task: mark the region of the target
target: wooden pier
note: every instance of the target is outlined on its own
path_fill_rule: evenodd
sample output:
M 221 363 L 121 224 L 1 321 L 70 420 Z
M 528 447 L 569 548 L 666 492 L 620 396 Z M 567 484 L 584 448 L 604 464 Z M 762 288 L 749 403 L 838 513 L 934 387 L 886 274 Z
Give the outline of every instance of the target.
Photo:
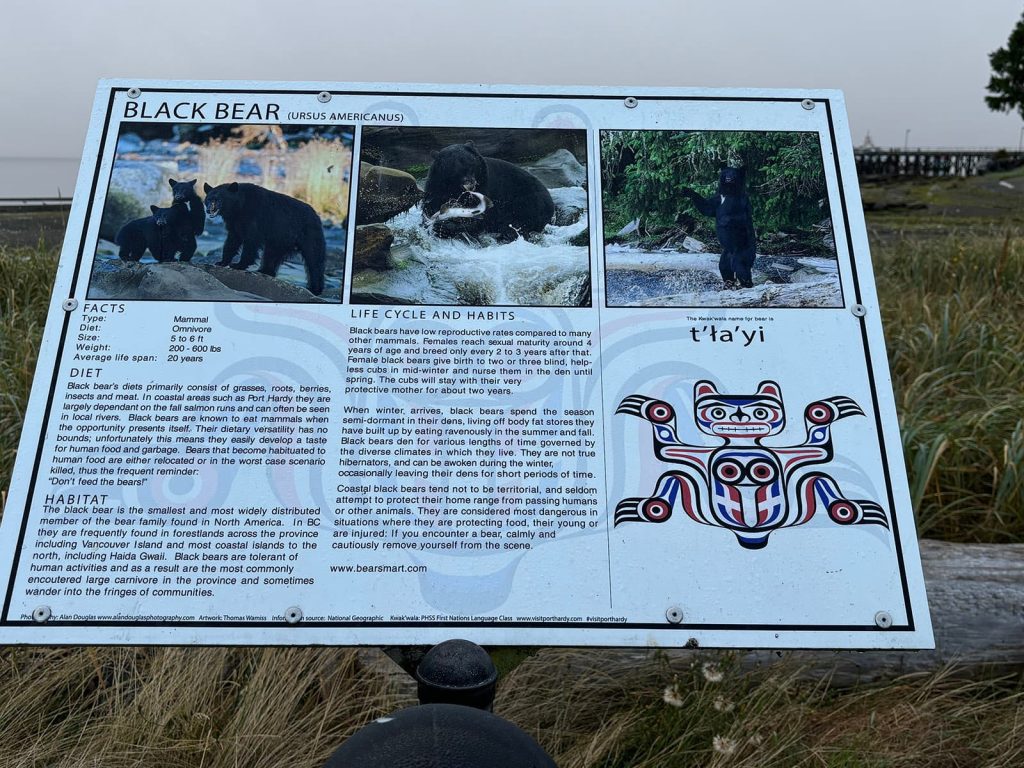
M 872 147 L 854 149 L 856 165 L 861 180 L 907 177 L 971 176 L 993 171 L 1004 170 L 1024 165 L 1024 152 L 1001 149 L 980 150 L 960 149 L 884 149 Z

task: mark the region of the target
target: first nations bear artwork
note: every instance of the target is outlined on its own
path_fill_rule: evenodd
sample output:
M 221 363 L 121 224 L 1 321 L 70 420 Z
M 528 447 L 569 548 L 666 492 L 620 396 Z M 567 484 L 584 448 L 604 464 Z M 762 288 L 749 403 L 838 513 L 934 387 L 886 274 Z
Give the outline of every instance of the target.
M 426 180 L 423 202 L 423 214 L 432 225 L 435 234 L 442 237 L 493 235 L 501 242 L 510 242 L 520 237 L 542 232 L 553 219 L 555 208 L 551 195 L 543 184 L 529 172 L 503 160 L 482 156 L 471 142 L 447 146 L 435 155 Z M 437 216 L 443 208 L 455 206 L 467 192 L 476 193 L 484 209 L 478 215 L 445 219 Z
M 887 512 L 874 500 L 849 498 L 825 466 L 834 458 L 832 428 L 838 421 L 865 414 L 854 400 L 841 394 L 812 402 L 803 409 L 805 438 L 801 443 L 779 446 L 763 445 L 764 440 L 780 434 L 786 426 L 786 414 L 779 383 L 769 380 L 760 382 L 755 393 L 741 395 L 721 393 L 712 381 L 702 380 L 694 384 L 693 421 L 698 431 L 715 439 L 717 444 L 691 443 L 681 438 L 674 408 L 667 402 L 638 393 L 623 398 L 616 412 L 651 422 L 654 453 L 656 459 L 676 466 L 662 473 L 651 496 L 624 498 L 615 508 L 614 525 L 630 522 L 662 523 L 671 518 L 673 507 L 678 505 L 693 522 L 731 530 L 742 548 L 752 550 L 764 548 L 772 531 L 807 524 L 820 511 L 833 523 L 843 526 L 863 524 L 890 528 Z
M 326 246 L 322 222 L 315 210 L 304 202 L 250 183 L 234 182 L 213 187 L 204 183 L 206 216 L 222 216 L 227 232 L 220 265 L 244 270 L 254 264 L 258 254 L 263 252 L 259 272 L 269 276 L 275 276 L 286 257 L 296 251 L 301 254 L 306 268 L 308 290 L 315 295 L 321 294 L 324 288 Z M 232 263 L 240 248 L 241 256 L 237 263 Z
M 746 188 L 746 173 L 744 168 L 725 167 L 720 170 L 718 189 L 712 196 L 706 198 L 686 186 L 679 191 L 689 199 L 700 213 L 715 218 L 716 235 L 722 247 L 719 267 L 723 281 L 730 287 L 737 282 L 744 287 L 753 287 L 751 270 L 755 257 L 756 239 L 750 201 Z

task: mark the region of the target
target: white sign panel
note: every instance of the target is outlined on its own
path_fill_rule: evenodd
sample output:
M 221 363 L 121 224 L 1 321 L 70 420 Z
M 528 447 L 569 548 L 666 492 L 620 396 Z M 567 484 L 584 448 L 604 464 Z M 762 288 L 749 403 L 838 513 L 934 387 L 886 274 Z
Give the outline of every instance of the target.
M 932 636 L 845 111 L 840 93 L 223 83 L 107 82 L 99 89 L 0 539 L 6 579 L 0 641 L 15 643 L 405 644 L 461 637 L 492 644 L 921 648 Z

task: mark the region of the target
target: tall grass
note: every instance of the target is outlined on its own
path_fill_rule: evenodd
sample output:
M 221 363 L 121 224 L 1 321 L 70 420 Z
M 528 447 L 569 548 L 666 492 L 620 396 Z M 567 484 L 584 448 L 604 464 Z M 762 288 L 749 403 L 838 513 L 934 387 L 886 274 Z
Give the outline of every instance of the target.
M 21 425 L 35 368 L 38 347 L 45 322 L 59 249 L 42 246 L 34 247 L 9 248 L 0 246 L 0 491 L 8 487 L 21 429 Z
M 875 248 L 875 265 L 909 475 L 922 535 L 961 541 L 1007 542 L 1024 540 L 1024 340 L 1019 319 L 1024 315 L 1024 243 L 1017 232 L 952 233 L 942 238 L 901 237 Z
M 362 668 L 352 649 L 148 649 L 88 648 L 37 650 L 9 649 L 0 654 L 0 764 L 7 768 L 58 766 L 69 768 L 239 768 L 291 768 L 321 766 L 328 754 L 361 726 L 393 708 L 385 677 Z
M 969 682 L 950 676 L 949 671 L 903 678 L 887 685 L 842 692 L 830 691 L 826 681 L 808 681 L 797 668 L 781 664 L 764 672 L 739 674 L 728 655 L 712 655 L 692 663 L 656 656 L 649 664 L 633 663 L 625 675 L 621 665 L 609 664 L 607 671 L 578 651 L 549 649 L 524 663 L 503 681 L 495 710 L 533 733 L 562 768 L 882 768 L 967 767 L 1010 768 L 1024 764 L 1024 692 L 1019 681 L 1005 680 Z

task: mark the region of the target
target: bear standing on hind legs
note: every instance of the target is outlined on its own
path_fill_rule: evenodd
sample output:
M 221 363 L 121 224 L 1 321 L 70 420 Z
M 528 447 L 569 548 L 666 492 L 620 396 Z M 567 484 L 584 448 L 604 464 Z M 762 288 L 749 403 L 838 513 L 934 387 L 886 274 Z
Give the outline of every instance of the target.
M 199 197 L 195 190 L 196 179 L 180 182 L 172 178 L 168 180 L 172 191 L 172 203 L 183 203 L 187 205 L 190 220 L 194 233 L 197 237 L 203 234 L 205 227 L 205 211 L 203 202 Z
M 720 171 L 718 189 L 712 196 L 705 198 L 690 188 L 684 187 L 680 190 L 702 214 L 716 218 L 716 235 L 722 247 L 719 266 L 722 277 L 728 287 L 738 281 L 742 287 L 753 287 L 751 269 L 755 258 L 756 238 L 753 222 L 750 200 L 745 187 L 745 168 L 723 167 Z
M 275 276 L 286 257 L 297 250 L 301 254 L 306 268 L 308 290 L 315 295 L 321 294 L 324 287 L 326 247 L 322 223 L 319 216 L 311 206 L 289 196 L 271 191 L 254 184 L 235 182 L 214 187 L 204 184 L 206 214 L 211 217 L 219 216 L 223 218 L 227 233 L 220 265 L 245 270 L 254 263 L 258 254 L 263 251 L 259 273 Z M 241 257 L 235 265 L 231 263 L 241 247 Z

